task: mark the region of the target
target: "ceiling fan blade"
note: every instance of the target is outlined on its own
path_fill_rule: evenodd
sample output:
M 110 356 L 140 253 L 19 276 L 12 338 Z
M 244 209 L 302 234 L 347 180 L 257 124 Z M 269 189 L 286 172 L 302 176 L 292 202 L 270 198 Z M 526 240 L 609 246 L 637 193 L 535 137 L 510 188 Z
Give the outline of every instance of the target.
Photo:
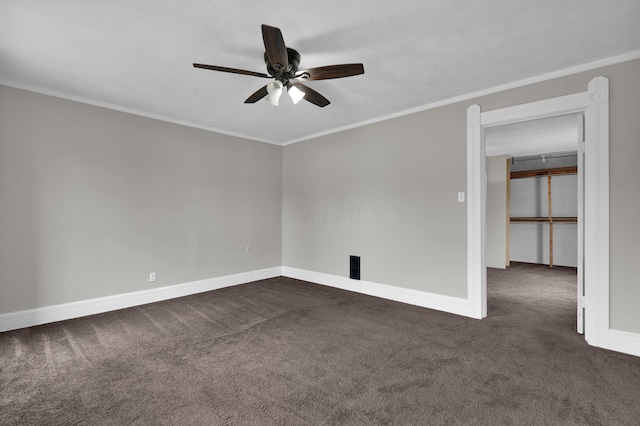
M 278 68 L 276 64 L 280 64 L 286 73 L 288 66 L 288 56 L 284 40 L 281 32 L 278 28 L 263 24 L 262 29 L 263 40 L 267 57 L 272 67 L 278 72 Z
M 259 89 L 248 98 L 246 99 L 244 103 L 254 103 L 260 100 L 268 95 L 267 87 L 266 85 Z
M 296 87 L 300 90 L 305 93 L 304 99 L 320 107 L 324 107 L 330 104 L 330 101 L 318 92 L 303 84 L 298 82 L 292 82 L 291 84 Z
M 199 68 L 217 71 L 232 73 L 246 75 L 259 77 L 266 78 L 273 78 L 268 75 L 261 73 L 250 71 L 232 68 L 218 66 L 195 63 L 192 65 L 196 68 Z
M 341 78 L 364 74 L 364 68 L 362 63 L 355 63 L 353 64 L 346 64 L 326 66 L 308 69 L 298 73 L 299 77 L 303 80 L 321 80 Z

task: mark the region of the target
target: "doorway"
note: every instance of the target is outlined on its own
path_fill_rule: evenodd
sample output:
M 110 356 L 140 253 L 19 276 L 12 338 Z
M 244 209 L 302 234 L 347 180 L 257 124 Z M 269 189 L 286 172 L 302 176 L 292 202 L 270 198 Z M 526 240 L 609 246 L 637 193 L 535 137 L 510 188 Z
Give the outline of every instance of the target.
M 583 138 L 584 118 L 582 112 L 561 115 L 487 127 L 484 133 L 487 183 L 486 188 L 486 266 L 503 268 L 509 265 L 510 251 L 514 252 L 514 260 L 524 262 L 554 264 L 553 247 L 550 243 L 553 237 L 557 235 L 558 256 L 556 264 L 577 267 L 576 250 L 577 243 L 571 243 L 570 236 L 577 235 L 577 211 L 579 206 L 578 195 L 582 188 L 578 187 L 578 147 Z M 535 239 L 535 244 L 525 244 L 526 240 Z M 508 235 L 513 227 L 514 235 Z M 554 217 L 559 219 L 554 223 Z
M 585 242 L 584 259 L 579 260 L 584 266 L 585 298 L 578 303 L 585 306 L 585 338 L 590 345 L 606 347 L 609 329 L 609 142 L 608 115 L 609 107 L 608 78 L 598 77 L 590 82 L 586 92 L 485 112 L 481 112 L 480 105 L 472 105 L 468 108 L 467 125 L 467 207 L 468 287 L 469 317 L 484 318 L 487 314 L 487 272 L 485 258 L 486 206 L 485 129 L 493 126 L 573 113 L 585 113 L 584 175 L 585 205 L 584 226 Z
M 514 157 L 501 156 L 487 157 L 487 173 L 486 260 L 487 270 L 488 316 L 503 315 L 518 305 L 523 313 L 546 311 L 543 319 L 531 314 L 528 318 L 531 326 L 544 324 L 549 329 L 572 330 L 583 335 L 583 315 L 577 308 L 577 299 L 583 295 L 582 286 L 578 286 L 578 252 L 578 216 L 579 196 L 576 151 L 545 153 Z M 577 127 L 583 117 L 572 117 L 573 136 L 565 139 L 572 144 L 568 148 L 576 149 L 580 133 Z M 492 135 L 488 131 L 485 138 L 488 152 L 492 141 Z
M 582 204 L 582 187 L 578 185 L 578 145 L 582 142 L 584 118 L 582 113 L 566 114 L 485 128 L 486 186 L 486 233 L 485 246 L 487 273 L 488 315 L 497 315 L 502 309 L 501 304 L 520 298 L 520 303 L 527 301 L 535 304 L 544 301 L 550 309 L 561 306 L 563 310 L 574 311 L 574 316 L 555 316 L 563 320 L 556 325 L 564 328 L 572 326 L 578 333 L 583 334 L 583 314 L 577 308 L 577 301 L 583 294 L 583 287 L 578 285 L 578 267 L 578 254 L 582 247 L 578 223 L 578 209 Z

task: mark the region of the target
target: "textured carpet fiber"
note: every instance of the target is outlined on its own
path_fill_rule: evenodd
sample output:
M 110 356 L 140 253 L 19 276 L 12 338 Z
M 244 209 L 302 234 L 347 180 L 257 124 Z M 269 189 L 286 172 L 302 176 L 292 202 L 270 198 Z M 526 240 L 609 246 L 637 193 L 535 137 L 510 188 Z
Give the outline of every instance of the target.
M 489 270 L 489 318 L 479 321 L 285 278 L 277 278 L 129 309 L 0 334 L 0 425 L 110 424 L 115 425 L 261 425 L 382 424 L 409 425 L 466 424 L 572 424 L 637 425 L 640 418 L 640 358 L 589 347 L 575 331 L 575 270 L 518 264 L 507 270 Z

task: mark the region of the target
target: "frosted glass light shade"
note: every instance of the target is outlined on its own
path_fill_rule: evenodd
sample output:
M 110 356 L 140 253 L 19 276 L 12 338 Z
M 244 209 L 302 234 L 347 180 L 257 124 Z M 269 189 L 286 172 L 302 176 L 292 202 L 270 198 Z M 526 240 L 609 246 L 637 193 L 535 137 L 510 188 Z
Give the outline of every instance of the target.
M 279 81 L 276 80 L 266 85 L 268 94 L 267 99 L 272 105 L 277 107 L 279 104 L 279 100 L 282 93 L 283 84 Z
M 288 90 L 288 92 L 290 96 L 294 103 L 295 104 L 297 104 L 300 100 L 304 98 L 305 94 L 304 92 L 299 89 L 295 86 L 290 86 Z

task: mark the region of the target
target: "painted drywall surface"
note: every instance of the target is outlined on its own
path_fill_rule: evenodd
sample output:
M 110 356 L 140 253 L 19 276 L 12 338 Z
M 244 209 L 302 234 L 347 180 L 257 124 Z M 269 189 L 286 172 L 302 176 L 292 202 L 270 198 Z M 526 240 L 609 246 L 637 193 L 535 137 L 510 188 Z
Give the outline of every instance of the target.
M 268 217 L 263 213 L 279 208 L 282 188 L 282 147 L 225 136 L 0 86 L 0 313 L 124 293 L 281 265 L 281 222 Z M 149 272 L 157 272 L 157 283 L 148 283 Z M 246 251 L 246 244 L 252 244 L 252 254 Z
M 424 114 L 415 114 L 285 147 L 284 168 L 283 265 L 345 277 L 349 276 L 349 255 L 361 255 L 361 276 L 363 280 L 458 297 L 466 297 L 466 203 L 457 203 L 457 193 L 466 189 L 466 131 L 465 122 L 466 106 L 462 104 L 435 110 Z
M 532 263 L 549 264 L 549 224 L 512 223 L 510 236 L 511 260 Z M 511 184 L 511 217 L 548 217 L 548 182 L 547 177 L 532 178 L 512 179 Z M 552 176 L 552 211 L 554 217 L 577 217 L 577 175 Z M 573 223 L 555 223 L 553 227 L 553 265 L 562 266 L 577 267 L 577 225 Z
M 549 225 L 537 223 L 511 223 L 511 261 L 542 264 L 549 265 Z M 577 226 L 574 224 L 562 223 L 556 223 L 553 227 L 553 260 L 554 266 L 558 266 L 577 267 Z
M 640 310 L 637 305 L 640 300 L 640 278 L 637 265 L 640 258 L 640 224 L 638 220 L 640 209 L 640 169 L 637 164 L 640 157 L 640 67 L 640 61 L 634 61 L 628 66 L 615 67 L 610 73 L 612 81 L 610 116 L 610 236 L 611 320 L 611 328 L 640 333 Z M 618 80 L 627 84 L 615 84 Z
M 530 177 L 530 178 L 511 179 L 511 216 L 516 217 L 547 217 L 549 213 L 548 200 L 548 177 Z M 577 175 L 562 175 L 560 176 L 553 176 L 551 180 L 551 204 L 553 216 L 560 217 L 577 217 Z
M 466 188 L 466 107 L 477 102 L 484 111 L 585 91 L 590 80 L 601 75 L 610 79 L 611 255 L 611 328 L 640 333 L 640 314 L 636 302 L 640 297 L 640 286 L 635 265 L 640 257 L 640 229 L 638 225 L 640 169 L 634 164 L 640 156 L 640 121 L 636 118 L 640 107 L 640 59 L 518 88 L 340 133 L 285 147 L 284 158 L 284 190 L 283 265 L 344 276 L 348 273 L 348 254 L 362 254 L 362 279 L 453 296 L 466 297 L 466 205 L 455 203 L 455 192 Z M 336 213 L 355 205 L 363 205 L 367 213 L 375 206 L 382 209 L 382 220 L 370 220 L 350 226 L 339 220 L 332 224 L 322 212 Z M 317 213 L 300 213 L 298 218 L 291 216 L 295 212 L 313 211 Z M 376 219 L 380 214 L 370 214 L 370 219 Z
M 507 189 L 507 173 L 506 156 L 500 156 L 486 157 L 487 188 L 486 203 L 486 226 L 485 257 L 487 267 L 497 268 L 506 269 L 506 243 L 507 199 L 506 195 Z

